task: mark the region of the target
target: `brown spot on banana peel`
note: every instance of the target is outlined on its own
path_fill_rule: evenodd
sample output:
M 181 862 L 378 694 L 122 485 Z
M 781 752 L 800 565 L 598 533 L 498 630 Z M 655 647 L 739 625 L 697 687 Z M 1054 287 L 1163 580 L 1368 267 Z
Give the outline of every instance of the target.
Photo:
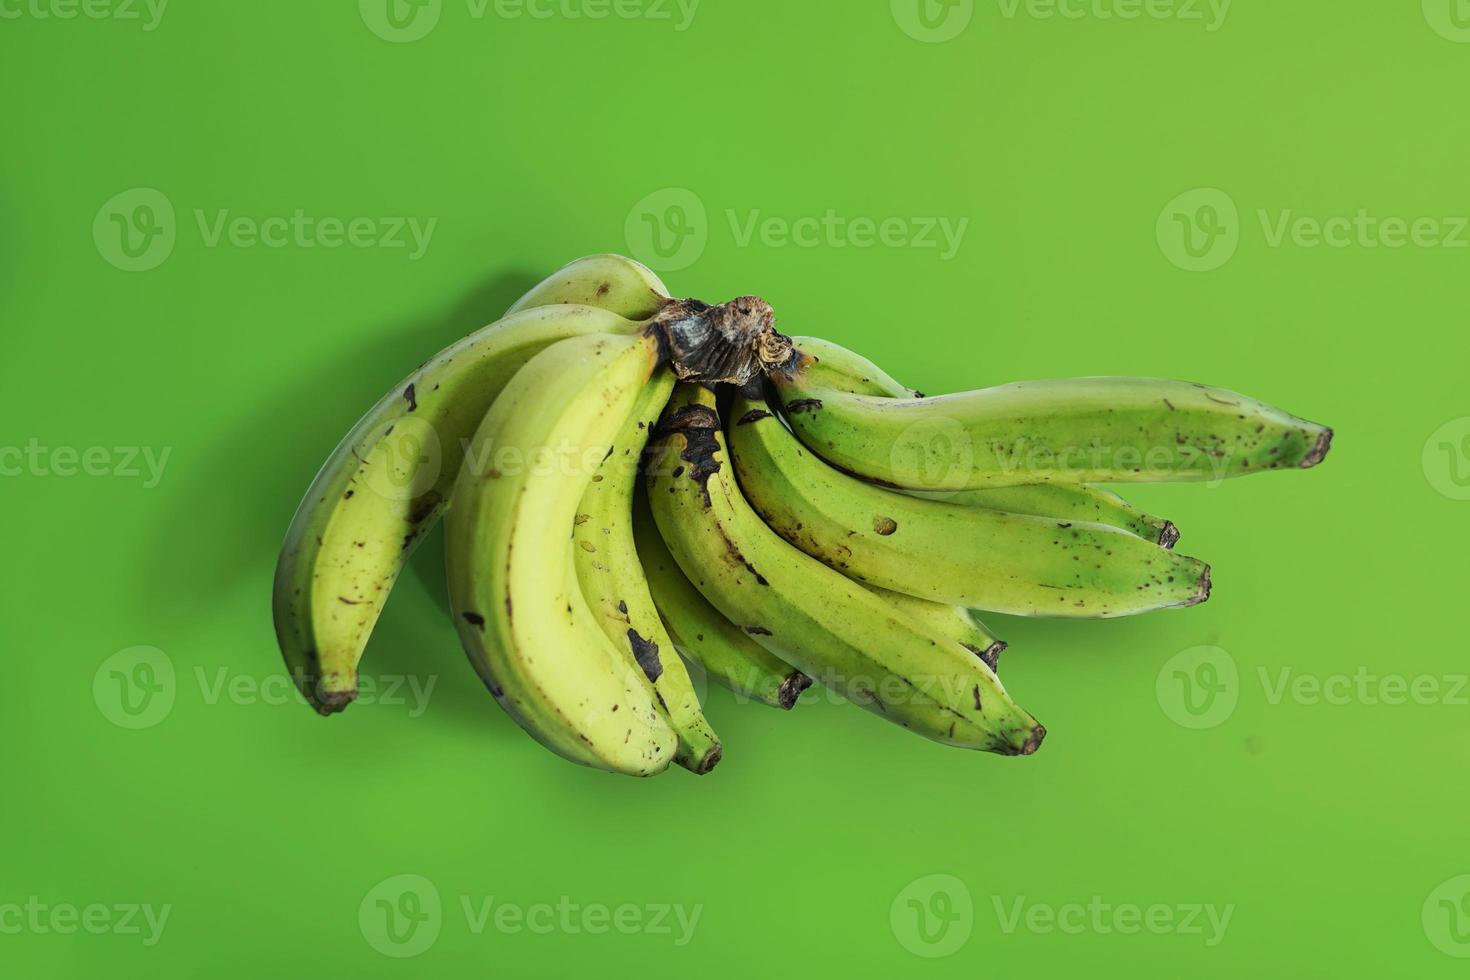
M 810 411 L 815 411 L 819 410 L 824 406 L 820 399 L 808 398 L 806 399 L 796 399 L 786 403 L 785 408 L 789 414 L 799 414 Z
M 485 627 L 485 618 L 479 614 L 474 612 L 467 611 L 462 613 L 462 618 L 468 623 L 483 631 Z
M 773 417 L 771 412 L 761 409 L 750 409 L 737 421 L 737 425 L 743 425 L 750 424 L 764 418 Z
M 719 428 L 719 416 L 712 408 L 702 405 L 687 405 L 679 409 L 662 423 L 660 432 L 683 435 L 685 446 L 678 456 L 689 465 L 689 476 L 699 484 L 706 507 L 710 505 L 708 483 L 709 477 L 718 472 L 721 464 L 715 455 L 719 450 L 717 435 Z
M 656 682 L 663 672 L 663 668 L 659 657 L 658 646 L 656 642 L 643 637 L 630 627 L 627 631 L 628 641 L 635 660 L 644 672 L 650 682 Z
M 889 536 L 895 533 L 898 528 L 897 522 L 892 518 L 880 515 L 875 518 L 873 524 L 875 533 L 881 536 Z
M 418 406 L 416 394 L 416 384 L 410 383 L 406 388 L 402 396 L 408 404 L 407 412 L 415 412 Z

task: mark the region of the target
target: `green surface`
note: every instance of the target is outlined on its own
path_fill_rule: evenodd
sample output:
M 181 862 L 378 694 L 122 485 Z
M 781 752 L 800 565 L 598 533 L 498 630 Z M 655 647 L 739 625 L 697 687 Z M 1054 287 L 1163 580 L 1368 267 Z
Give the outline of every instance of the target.
M 842 976 L 1462 976 L 1470 946 L 1464 547 L 1470 510 L 1470 402 L 1465 394 L 1470 122 L 1460 103 L 1470 71 L 1466 4 L 1231 3 L 1069 1 L 1064 9 L 1005 0 L 919 12 L 913 4 L 706 0 L 687 21 L 675 3 L 437 4 L 390 23 L 380 2 L 169 3 L 156 22 L 145 5 L 0 0 L 0 217 L 5 541 L 3 730 L 8 748 L 0 878 L 0 971 L 11 976 Z M 274 554 L 301 493 L 340 435 L 389 385 L 568 258 L 625 249 L 662 265 L 675 290 L 713 300 L 756 291 L 773 302 L 787 331 L 829 335 L 928 392 L 1040 377 L 1126 372 L 1227 385 L 1337 427 L 1335 452 L 1321 469 L 1201 486 L 1130 488 L 1131 500 L 1180 524 L 1183 550 L 1215 564 L 1215 598 L 1199 608 L 1101 624 L 1000 620 L 1003 679 L 1052 732 L 1036 757 L 1010 760 L 941 748 L 820 697 L 786 715 L 711 690 L 707 709 L 727 748 L 715 774 L 633 781 L 575 768 L 542 750 L 499 711 L 469 669 L 445 614 L 438 534 L 420 551 L 369 648 L 364 670 L 392 692 L 324 721 L 288 694 L 268 614 Z M 1340 218 L 1327 245 L 1302 222 Z

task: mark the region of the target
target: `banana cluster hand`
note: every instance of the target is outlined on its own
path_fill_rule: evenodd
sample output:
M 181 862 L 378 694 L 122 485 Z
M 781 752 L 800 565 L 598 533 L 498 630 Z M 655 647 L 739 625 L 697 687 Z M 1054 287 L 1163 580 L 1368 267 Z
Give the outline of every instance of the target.
M 528 292 L 503 318 L 441 352 L 388 392 L 347 435 L 312 483 L 287 534 L 274 582 L 274 623 L 288 670 L 320 714 L 342 711 L 357 695 L 359 662 L 393 584 L 421 538 L 445 511 L 449 601 L 465 652 L 494 697 L 529 734 L 566 759 L 607 771 L 647 777 L 676 764 L 703 775 L 722 759 L 723 745 L 705 717 L 690 665 L 749 700 L 789 710 L 814 680 L 876 714 L 938 742 L 1015 756 L 1034 753 L 1047 730 L 1013 700 L 995 674 L 1003 643 L 977 613 L 1098 619 L 1194 605 L 1210 597 L 1210 567 L 1171 550 L 1179 530 L 1093 483 L 1208 480 L 1317 465 L 1327 454 L 1333 431 L 1231 391 L 1180 382 L 1117 378 L 1022 383 L 930 398 L 908 388 L 859 355 L 822 338 L 780 336 L 765 302 L 746 296 L 719 307 L 674 298 L 652 271 L 623 256 L 599 255 L 575 261 Z

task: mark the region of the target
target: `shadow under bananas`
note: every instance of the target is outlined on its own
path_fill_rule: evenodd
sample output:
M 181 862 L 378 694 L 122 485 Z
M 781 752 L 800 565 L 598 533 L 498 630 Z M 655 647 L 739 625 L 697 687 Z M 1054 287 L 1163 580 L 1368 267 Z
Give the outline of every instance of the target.
M 274 390 L 235 403 L 231 426 L 214 433 L 206 447 L 180 447 L 163 486 L 156 529 L 149 538 L 157 544 L 136 589 L 151 619 L 172 620 L 187 607 L 200 631 L 210 633 L 212 619 L 223 625 L 243 588 L 258 611 L 247 639 L 250 661 L 229 666 L 262 678 L 284 671 L 270 613 L 274 566 L 285 532 L 312 478 L 345 433 L 372 404 L 421 363 L 461 337 L 496 319 L 542 277 L 514 269 L 490 278 L 443 311 L 362 333 L 366 341 L 342 347 L 329 361 L 315 363 Z M 404 572 L 363 657 L 364 674 L 437 678 L 427 717 L 485 730 L 492 725 L 508 733 L 514 726 L 497 708 L 463 655 L 449 617 L 442 556 L 442 530 L 436 529 L 417 551 Z

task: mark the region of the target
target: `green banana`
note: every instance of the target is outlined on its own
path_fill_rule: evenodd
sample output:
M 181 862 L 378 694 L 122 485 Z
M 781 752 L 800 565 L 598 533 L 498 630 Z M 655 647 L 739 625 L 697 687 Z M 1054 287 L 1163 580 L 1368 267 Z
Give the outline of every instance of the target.
M 1333 431 L 1237 393 L 1185 382 L 1126 378 L 1094 378 L 1018 383 L 952 395 L 906 400 L 855 394 L 812 384 L 801 365 L 774 376 L 786 415 L 800 439 L 828 462 L 865 479 L 899 487 L 929 490 L 961 490 L 1039 483 L 1214 481 L 1266 470 L 1313 467 L 1327 455 Z
M 289 528 L 275 573 L 273 604 L 276 633 L 289 671 L 308 701 L 323 715 L 341 711 L 356 698 L 359 661 L 389 593 L 412 551 L 444 511 L 468 441 L 497 395 L 516 372 L 536 354 L 561 339 L 593 333 L 638 333 L 642 326 L 608 311 L 587 307 L 559 305 L 518 313 L 480 330 L 442 351 L 384 396 L 349 432 L 313 480 Z
M 998 671 L 999 656 L 1009 645 L 1000 640 L 977 618 L 972 610 L 963 607 L 947 605 L 870 585 L 869 590 L 898 607 L 901 611 L 940 634 L 958 643 L 977 656 L 993 671 Z
M 729 445 L 736 476 L 749 502 L 775 533 L 812 556 L 858 581 L 942 603 L 1015 615 L 1079 618 L 1108 618 L 1203 602 L 1210 592 L 1209 566 L 1109 526 L 1014 514 L 915 498 L 863 482 L 829 466 L 804 447 L 765 405 L 740 395 L 732 404 Z
M 670 635 L 680 652 L 699 663 L 709 675 L 740 696 L 789 711 L 812 680 L 762 647 L 713 607 L 686 577 L 672 557 L 654 522 L 645 492 L 640 492 L 635 499 L 634 530 L 637 552 L 643 566 L 653 600 Z
M 587 305 L 605 309 L 632 320 L 645 320 L 657 313 L 669 300 L 667 288 L 655 273 L 635 260 L 614 254 L 597 254 L 573 261 L 534 287 L 510 308 L 509 313 L 550 305 L 569 304 Z
M 654 371 L 660 354 L 656 337 L 603 334 L 563 340 L 532 359 L 505 387 L 475 433 L 469 451 L 474 464 L 463 466 L 454 487 L 446 534 L 447 579 L 456 626 L 471 661 L 499 702 L 533 737 L 570 760 L 609 771 L 644 776 L 662 772 L 674 756 L 678 739 L 658 706 L 638 665 L 607 638 L 578 586 L 570 539 L 580 502 Z
M 660 368 L 643 390 L 634 410 L 581 499 L 573 530 L 574 564 L 583 595 L 608 638 L 638 664 L 651 684 L 655 696 L 680 739 L 675 761 L 698 775 L 708 773 L 721 758 L 721 743 L 704 716 L 691 679 L 656 610 L 633 536 L 633 499 L 639 480 L 639 467 L 646 444 L 675 383 L 672 368 Z
M 1169 549 L 1180 537 L 1173 522 L 1147 514 L 1108 490 L 1083 484 L 1052 483 L 943 492 L 905 491 L 952 502 L 1014 513 L 1048 517 L 1064 521 L 1085 521 L 1113 525 Z M 864 395 L 895 398 L 923 398 L 922 394 L 901 384 L 868 359 L 827 340 L 812 337 L 793 337 L 796 348 L 810 359 L 805 368 L 808 384 Z
M 1012 701 L 992 670 L 971 652 L 900 612 L 897 607 L 792 547 L 766 527 L 744 499 L 728 464 L 713 393 L 697 386 L 681 384 L 664 413 L 649 470 L 649 502 L 660 531 L 676 561 L 707 600 L 767 649 L 865 708 L 929 738 L 948 744 L 1014 755 L 1034 753 L 1046 730 Z

